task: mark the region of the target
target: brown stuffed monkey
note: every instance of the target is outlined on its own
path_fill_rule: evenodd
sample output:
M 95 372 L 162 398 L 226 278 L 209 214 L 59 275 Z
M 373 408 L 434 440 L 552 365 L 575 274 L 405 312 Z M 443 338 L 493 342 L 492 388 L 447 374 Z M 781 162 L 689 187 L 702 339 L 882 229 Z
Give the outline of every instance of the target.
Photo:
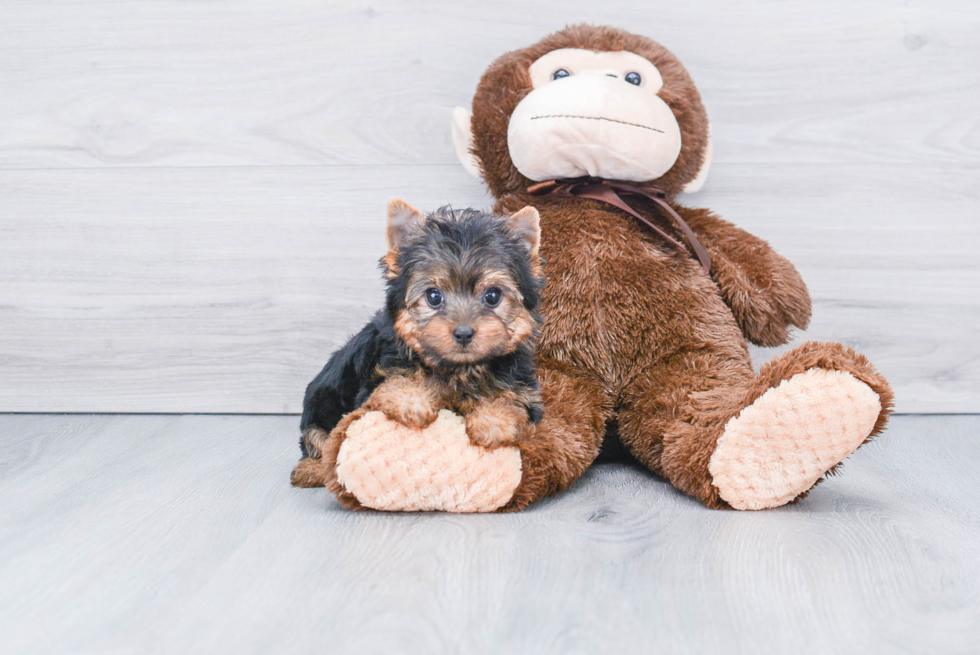
M 538 357 L 545 417 L 516 449 L 467 451 L 458 419 L 430 427 L 431 434 L 411 443 L 430 451 L 437 473 L 399 469 L 397 448 L 404 448 L 404 428 L 377 416 L 354 414 L 324 439 L 323 459 L 306 463 L 308 479 L 327 484 L 348 506 L 386 509 L 515 510 L 569 487 L 597 457 L 608 425 L 615 424 L 620 441 L 644 466 L 711 508 L 763 509 L 798 500 L 858 447 L 883 430 L 893 401 L 890 386 L 865 357 L 837 343 L 807 343 L 770 361 L 757 375 L 751 366 L 747 341 L 768 347 L 787 343 L 791 326 L 806 328 L 812 303 L 796 269 L 762 240 L 703 210 L 675 205 L 675 195 L 703 185 L 711 157 L 709 124 L 697 90 L 685 68 L 668 50 L 650 39 L 612 28 L 581 25 L 564 29 L 531 46 L 502 56 L 482 76 L 470 111 L 456 109 L 452 135 L 464 167 L 484 180 L 503 214 L 531 205 L 538 209 L 547 283 L 540 308 L 544 321 Z

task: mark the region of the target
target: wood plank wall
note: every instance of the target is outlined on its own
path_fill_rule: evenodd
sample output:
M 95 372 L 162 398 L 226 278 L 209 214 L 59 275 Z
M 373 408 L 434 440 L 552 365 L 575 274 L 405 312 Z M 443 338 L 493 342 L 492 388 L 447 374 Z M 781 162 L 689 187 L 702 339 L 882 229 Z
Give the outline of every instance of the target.
M 468 103 L 480 74 L 495 57 L 573 21 L 608 23 L 657 38 L 681 57 L 699 85 L 713 125 L 716 161 L 705 190 L 683 201 L 709 207 L 769 241 L 798 265 L 816 301 L 812 328 L 797 339 L 839 340 L 866 353 L 894 383 L 901 412 L 980 412 L 980 80 L 980 6 L 970 0 L 730 2 L 514 1 L 490 2 L 274 0 L 242 2 L 155 0 L 4 0 L 0 16 L 0 412 L 299 412 L 303 388 L 336 346 L 371 314 L 381 299 L 375 262 L 382 253 L 383 209 L 389 197 L 402 197 L 423 208 L 489 204 L 482 186 L 458 166 L 449 138 L 452 107 Z

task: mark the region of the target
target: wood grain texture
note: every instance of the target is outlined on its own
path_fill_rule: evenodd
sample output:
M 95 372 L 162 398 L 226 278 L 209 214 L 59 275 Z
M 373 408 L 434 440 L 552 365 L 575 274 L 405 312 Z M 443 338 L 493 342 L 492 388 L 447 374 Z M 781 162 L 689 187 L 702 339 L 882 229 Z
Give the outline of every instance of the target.
M 610 23 L 659 38 L 685 61 L 701 88 L 714 128 L 716 162 L 705 191 L 690 200 L 770 240 L 799 266 L 815 297 L 815 318 L 806 338 L 842 341 L 867 353 L 897 387 L 899 409 L 906 412 L 980 412 L 980 348 L 972 333 L 979 320 L 980 103 L 980 8 L 968 0 L 829 2 L 665 3 L 653 9 L 624 1 L 448 3 L 433 0 L 330 3 L 302 0 L 227 2 L 141 0 L 133 2 L 8 0 L 0 9 L 0 411 L 215 412 L 297 412 L 304 386 L 335 347 L 370 315 L 381 299 L 374 263 L 381 252 L 382 206 L 397 195 L 422 206 L 488 204 L 481 185 L 461 171 L 449 140 L 451 108 L 468 103 L 479 76 L 493 58 L 572 21 Z
M 39 411 L 288 413 L 299 411 L 303 390 L 330 354 L 382 304 L 376 261 L 383 252 L 383 199 L 400 196 L 430 210 L 443 203 L 485 206 L 489 201 L 477 182 L 456 167 L 262 168 L 8 171 L 0 175 L 7 211 L 0 212 L 0 346 L 0 411 Z M 947 166 L 922 169 L 908 165 L 719 165 L 709 190 L 691 199 L 768 240 L 799 267 L 816 301 L 812 328 L 795 339 L 839 340 L 866 353 L 894 383 L 900 412 L 980 412 L 980 346 L 972 333 L 980 321 L 979 222 L 973 219 L 980 191 L 973 183 L 979 169 Z M 920 194 L 918 184 L 942 188 L 942 211 L 936 211 L 934 197 Z M 773 352 L 757 349 L 756 360 L 763 361 Z
M 595 467 L 568 492 L 515 515 L 382 514 L 345 512 L 324 490 L 292 490 L 286 480 L 296 454 L 297 421 L 293 417 L 0 416 L 0 632 L 7 653 L 212 653 L 307 652 L 354 653 L 652 653 L 974 653 L 980 640 L 980 513 L 976 472 L 980 464 L 980 417 L 896 417 L 887 434 L 854 454 L 840 475 L 822 484 L 798 505 L 758 513 L 708 510 L 642 470 L 612 463 Z
M 713 0 L 643 6 L 632 0 L 460 3 L 433 0 L 226 2 L 143 0 L 137 2 L 8 0 L 0 6 L 0 167 L 126 166 L 455 164 L 448 128 L 452 107 L 468 104 L 479 76 L 493 58 L 573 22 L 607 23 L 654 37 L 675 51 L 690 69 L 703 94 L 714 128 L 718 162 L 901 161 L 975 163 L 980 152 L 980 72 L 979 11 L 972 0 L 743 2 L 733 5 Z

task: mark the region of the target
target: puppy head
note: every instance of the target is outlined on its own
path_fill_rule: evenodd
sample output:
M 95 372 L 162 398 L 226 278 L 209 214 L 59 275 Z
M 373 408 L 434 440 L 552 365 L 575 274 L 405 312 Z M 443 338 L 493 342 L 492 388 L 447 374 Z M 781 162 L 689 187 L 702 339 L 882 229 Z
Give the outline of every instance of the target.
M 430 366 L 447 367 L 478 363 L 510 353 L 536 334 L 540 319 L 536 312 L 543 283 L 538 248 L 540 234 L 537 211 L 530 206 L 508 218 L 493 216 L 471 209 L 455 211 L 443 207 L 427 217 L 399 199 L 389 203 L 387 234 L 389 251 L 381 261 L 388 282 L 387 305 L 399 337 Z

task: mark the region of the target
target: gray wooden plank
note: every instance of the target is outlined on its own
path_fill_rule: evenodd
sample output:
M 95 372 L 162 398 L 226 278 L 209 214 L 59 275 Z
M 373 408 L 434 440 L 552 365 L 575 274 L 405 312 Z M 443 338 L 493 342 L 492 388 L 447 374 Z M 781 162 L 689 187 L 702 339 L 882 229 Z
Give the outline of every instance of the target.
M 438 168 L 193 168 L 66 171 L 8 171 L 0 175 L 0 352 L 4 373 L 0 381 L 0 411 L 80 411 L 289 413 L 299 411 L 304 386 L 322 366 L 330 352 L 382 305 L 381 286 L 377 263 L 382 254 L 385 201 L 398 195 L 429 209 L 444 204 L 487 203 L 479 184 L 455 166 Z
M 375 264 L 381 254 L 384 202 L 399 196 L 429 210 L 441 204 L 486 206 L 489 201 L 478 183 L 456 166 L 445 167 L 253 168 L 3 171 L 0 180 L 0 411 L 206 412 L 281 413 L 299 412 L 303 389 L 331 352 L 381 305 L 380 283 Z M 980 245 L 980 224 L 975 220 L 980 169 L 951 165 L 923 169 L 915 165 L 721 165 L 706 191 L 685 201 L 707 207 L 768 240 L 798 265 L 815 299 L 813 327 L 796 339 L 840 340 L 867 353 L 896 386 L 899 410 L 906 412 L 980 412 L 980 351 L 972 330 L 980 323 L 980 270 L 975 259 Z M 759 349 L 755 357 L 762 361 L 772 353 Z
M 622 465 L 595 466 L 572 490 L 519 514 L 481 516 L 357 513 L 342 510 L 324 490 L 294 490 L 285 481 L 295 456 L 296 420 L 292 417 L 30 416 L 0 416 L 0 630 L 8 653 L 123 652 L 552 653 L 973 653 L 980 638 L 979 506 L 980 416 L 896 416 L 888 433 L 851 457 L 842 475 L 826 482 L 798 505 L 756 513 L 709 511 L 642 470 Z
M 630 0 L 540 2 L 446 3 L 435 0 L 331 3 L 305 0 L 239 3 L 142 0 L 137 2 L 8 0 L 0 5 L 0 168 L 137 166 L 454 164 L 448 126 L 452 107 L 468 103 L 480 74 L 501 53 L 533 42 L 569 22 L 609 23 L 657 38 L 681 55 L 699 84 L 715 128 L 715 157 L 721 162 L 976 162 L 980 149 L 980 79 L 978 75 L 980 12 L 971 0 L 768 2 L 757 0 L 732 6 L 715 0 L 642 6 Z

